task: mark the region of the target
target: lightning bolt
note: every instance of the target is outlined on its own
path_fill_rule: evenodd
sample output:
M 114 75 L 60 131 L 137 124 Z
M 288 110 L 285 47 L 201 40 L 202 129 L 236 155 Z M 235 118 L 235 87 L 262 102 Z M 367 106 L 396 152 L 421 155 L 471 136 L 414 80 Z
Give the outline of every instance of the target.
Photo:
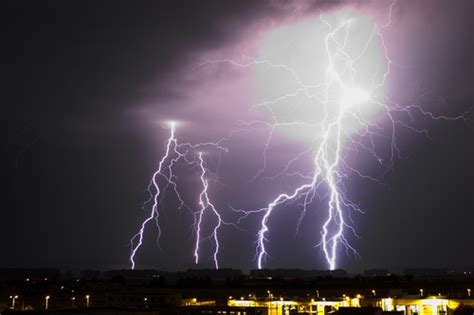
M 304 176 L 300 174 L 301 177 L 310 179 L 310 181 L 298 187 L 291 193 L 284 193 L 279 195 L 266 207 L 253 212 L 264 212 L 261 222 L 261 227 L 257 234 L 256 258 L 258 268 L 261 269 L 268 254 L 266 247 L 269 230 L 268 222 L 276 207 L 301 198 L 303 209 L 298 226 L 301 222 L 309 206 L 324 186 L 328 192 L 327 209 L 327 218 L 322 227 L 320 244 L 330 271 L 336 269 L 338 247 L 340 243 L 357 256 L 357 251 L 349 244 L 344 235 L 344 231 L 348 228 L 356 235 L 355 229 L 349 224 L 345 214 L 350 210 L 362 211 L 359 207 L 353 203 L 345 196 L 342 181 L 345 175 L 341 170 L 343 143 L 347 137 L 343 127 L 346 115 L 358 113 L 353 109 L 359 104 L 369 102 L 373 91 L 367 92 L 356 85 L 354 61 L 350 53 L 346 51 L 346 43 L 349 36 L 351 21 L 347 20 L 335 27 L 325 20 L 321 13 L 320 19 L 330 30 L 325 37 L 325 47 L 328 60 L 328 65 L 325 71 L 325 82 L 316 86 L 308 86 L 302 83 L 294 70 L 287 66 L 283 66 L 293 76 L 300 86 L 297 91 L 259 105 L 271 109 L 271 105 L 304 92 L 309 97 L 318 101 L 324 109 L 324 117 L 321 123 L 317 124 L 322 130 L 322 137 L 316 150 L 313 162 L 314 170 L 310 176 Z M 310 94 L 310 89 L 316 87 L 323 87 L 323 95 Z M 340 99 L 335 99 L 330 96 L 333 89 L 337 89 Z M 343 73 L 350 73 L 348 80 L 343 78 Z M 264 151 L 264 158 L 270 142 L 270 137 Z M 343 41 L 337 38 L 342 33 Z M 279 123 L 273 123 L 272 128 L 276 127 Z M 368 126 L 365 122 L 361 122 L 363 126 Z M 336 114 L 329 114 L 336 109 Z M 249 212 L 243 211 L 246 217 Z M 300 121 L 295 124 L 305 124 Z M 289 164 L 285 169 L 289 170 Z M 259 172 L 263 172 L 262 168 Z
M 161 229 L 158 223 L 159 213 L 158 209 L 159 199 L 161 192 L 158 182 L 158 176 L 163 177 L 176 188 L 176 183 L 172 181 L 172 175 L 167 175 L 163 173 L 163 167 L 166 160 L 170 157 L 171 151 L 176 151 L 177 141 L 175 137 L 175 131 L 176 129 L 174 121 L 170 125 L 170 136 L 167 141 L 165 153 L 159 162 L 157 170 L 153 174 L 148 187 L 148 191 L 151 197 L 145 204 L 151 201 L 152 205 L 150 211 L 149 216 L 143 221 L 139 230 L 131 239 L 131 252 L 130 257 L 131 269 L 135 269 L 135 256 L 142 245 L 146 226 L 150 221 L 155 220 L 158 231 L 158 239 L 161 235 Z M 135 242 L 138 238 L 138 241 L 135 245 Z
M 192 166 L 198 166 L 201 172 L 199 177 L 202 183 L 203 189 L 199 195 L 199 201 L 200 209 L 192 214 L 195 218 L 193 228 L 196 233 L 196 239 L 194 252 L 195 264 L 199 264 L 199 246 L 201 241 L 210 237 L 202 238 L 201 233 L 204 213 L 209 209 L 214 214 L 217 219 L 217 223 L 214 228 L 211 236 L 214 240 L 215 246 L 213 257 L 215 268 L 218 269 L 219 265 L 218 260 L 219 248 L 218 231 L 222 224 L 236 226 L 223 220 L 220 213 L 211 201 L 208 194 L 209 183 L 206 177 L 210 176 L 210 172 L 206 167 L 202 152 L 198 153 L 197 158 L 191 159 L 188 156 L 191 151 L 207 147 L 213 147 L 227 152 L 227 148 L 222 146 L 222 142 L 228 139 L 224 138 L 217 142 L 208 142 L 195 144 L 187 143 L 178 143 L 176 136 L 176 123 L 170 122 L 170 135 L 166 143 L 165 152 L 158 164 L 158 167 L 153 174 L 147 188 L 149 199 L 143 204 L 142 209 L 151 204 L 149 214 L 142 223 L 138 232 L 132 238 L 130 242 L 131 246 L 131 251 L 129 260 L 131 265 L 131 269 L 135 269 L 136 263 L 135 259 L 137 253 L 143 244 L 143 239 L 146 227 L 151 221 L 154 221 L 158 232 L 157 243 L 159 248 L 159 242 L 162 232 L 159 222 L 160 213 L 159 208 L 161 201 L 163 192 L 168 186 L 172 186 L 179 203 L 178 210 L 185 206 L 189 208 L 185 203 L 178 190 L 177 178 L 174 174 L 174 168 L 179 161 L 184 161 L 185 164 Z M 160 189 L 160 178 L 165 181 L 165 186 Z
M 222 224 L 230 224 L 223 221 L 221 216 L 219 212 L 214 205 L 210 200 L 208 193 L 208 189 L 209 185 L 208 180 L 205 178 L 208 172 L 205 166 L 205 163 L 203 157 L 203 153 L 199 151 L 198 157 L 199 165 L 201 172 L 200 178 L 203 188 L 199 196 L 199 204 L 201 207 L 197 213 L 197 219 L 195 224 L 197 229 L 195 246 L 194 251 L 195 263 L 198 264 L 199 262 L 199 256 L 201 237 L 201 229 L 203 218 L 204 213 L 205 215 L 206 210 L 210 210 L 217 219 L 217 223 L 214 227 L 211 236 L 214 240 L 215 248 L 213 255 L 214 265 L 216 269 L 219 269 L 218 257 L 219 251 L 219 246 L 218 231 Z

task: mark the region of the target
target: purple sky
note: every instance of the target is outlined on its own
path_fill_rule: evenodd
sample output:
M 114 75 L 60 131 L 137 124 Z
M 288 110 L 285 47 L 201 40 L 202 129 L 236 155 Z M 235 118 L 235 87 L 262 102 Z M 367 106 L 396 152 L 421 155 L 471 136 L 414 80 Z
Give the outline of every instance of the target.
M 277 29 L 317 19 L 321 11 L 326 14 L 348 7 L 380 24 L 385 23 L 391 1 L 244 1 L 189 3 L 140 3 L 132 8 L 118 1 L 64 3 L 60 1 L 18 2 L 7 2 L 5 18 L 7 48 L 4 53 L 6 95 L 2 125 L 5 136 L 2 173 L 3 209 L 0 218 L 5 257 L 3 266 L 48 266 L 66 268 L 107 268 L 128 266 L 128 242 L 145 214 L 140 209 L 147 183 L 162 154 L 168 132 L 165 123 L 171 119 L 179 121 L 177 136 L 185 142 L 215 141 L 238 129 L 240 120 L 268 119 L 266 112 L 249 110 L 265 96 L 265 83 L 255 67 L 241 68 L 224 64 L 200 65 L 205 61 L 219 59 L 243 60 L 243 56 L 260 57 L 262 42 Z M 473 128 L 462 121 L 437 121 L 415 115 L 413 123 L 403 117 L 407 123 L 430 130 L 430 139 L 400 126 L 397 130 L 401 159 L 396 159 L 393 171 L 384 176 L 383 186 L 351 175 L 346 182 L 349 196 L 366 211 L 365 215 L 354 214 L 353 218 L 361 239 L 349 238 L 362 257 L 356 260 L 341 253 L 340 267 L 355 270 L 377 267 L 400 269 L 408 266 L 469 267 L 474 265 L 474 257 L 467 244 L 474 240 L 470 230 L 473 221 L 471 185 L 473 174 Z M 456 116 L 470 110 L 466 117 L 472 119 L 473 84 L 472 1 L 409 1 L 399 0 L 394 7 L 391 25 L 383 31 L 392 65 L 384 92 L 391 102 L 406 106 L 416 104 L 438 115 Z M 236 219 L 229 206 L 248 209 L 265 206 L 275 195 L 291 188 L 298 182 L 293 179 L 268 180 L 262 177 L 249 185 L 249 181 L 262 164 L 262 150 L 269 129 L 261 125 L 243 128 L 226 143 L 230 151 L 223 155 L 219 170 L 220 183 L 212 183 L 211 197 L 229 220 Z M 295 228 L 299 213 L 293 206 L 281 206 L 272 218 L 269 267 L 327 268 L 320 251 L 313 247 L 318 241 L 323 212 L 316 203 L 295 237 Z M 186 211 L 177 211 L 173 195 L 164 199 L 162 253 L 154 245 L 155 231 L 151 225 L 138 260 L 139 266 L 161 269 L 192 268 L 193 231 L 189 228 L 192 219 Z M 243 231 L 225 227 L 222 231 L 221 266 L 247 269 L 254 268 L 254 241 L 261 215 L 243 222 Z M 285 159 L 306 148 L 307 143 L 300 136 L 284 132 L 276 135 L 270 149 L 268 176 L 279 171 Z M 191 206 L 198 192 L 196 170 L 180 168 L 181 189 Z M 373 176 L 382 174 L 368 156 L 363 154 L 353 161 L 355 167 Z M 302 170 L 311 167 L 309 156 L 296 166 Z M 217 155 L 210 154 L 210 167 L 216 167 Z M 204 257 L 203 267 L 210 267 L 212 262 Z M 380 115 L 380 124 L 389 123 Z

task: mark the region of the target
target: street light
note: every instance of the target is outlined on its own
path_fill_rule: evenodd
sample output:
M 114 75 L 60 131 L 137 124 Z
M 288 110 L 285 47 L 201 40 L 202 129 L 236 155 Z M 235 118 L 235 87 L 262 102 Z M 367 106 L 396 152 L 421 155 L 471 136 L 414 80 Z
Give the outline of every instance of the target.
M 376 290 L 375 289 L 371 289 L 373 290 L 371 291 L 374 297 L 376 296 Z
M 86 297 L 86 307 L 88 308 L 90 304 L 90 295 L 86 295 L 85 299 Z
M 418 291 L 420 292 L 420 296 L 423 297 L 424 293 L 424 291 L 425 290 L 421 289 Z
M 49 295 L 45 297 L 45 310 L 48 310 L 49 306 L 49 301 L 50 297 Z
M 10 296 L 10 299 L 12 299 L 12 304 L 11 308 L 14 309 L 15 309 L 16 299 L 18 299 L 19 296 L 17 295 L 13 296 Z
M 471 289 L 469 288 L 468 287 L 467 292 L 468 297 L 471 297 Z

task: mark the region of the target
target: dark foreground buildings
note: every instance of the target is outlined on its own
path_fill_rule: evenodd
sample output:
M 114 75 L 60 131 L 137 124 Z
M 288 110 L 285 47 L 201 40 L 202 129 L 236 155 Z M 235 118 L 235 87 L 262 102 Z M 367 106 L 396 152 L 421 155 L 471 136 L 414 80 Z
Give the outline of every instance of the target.
M 87 270 L 74 277 L 72 273 L 62 274 L 58 271 L 47 269 L 39 270 L 5 269 L 0 271 L 0 314 L 39 314 L 142 315 L 175 314 L 192 315 L 199 314 L 232 315 L 283 315 L 304 314 L 327 315 L 441 315 L 474 314 L 474 292 L 470 292 L 474 285 L 474 278 L 471 271 L 456 272 L 448 270 L 423 270 L 418 274 L 396 276 L 383 269 L 368 271 L 361 275 L 349 276 L 343 271 L 330 272 L 326 271 L 280 270 L 253 271 L 247 276 L 236 270 L 190 270 L 178 273 L 170 273 L 153 270 L 132 271 L 122 270 L 103 272 Z

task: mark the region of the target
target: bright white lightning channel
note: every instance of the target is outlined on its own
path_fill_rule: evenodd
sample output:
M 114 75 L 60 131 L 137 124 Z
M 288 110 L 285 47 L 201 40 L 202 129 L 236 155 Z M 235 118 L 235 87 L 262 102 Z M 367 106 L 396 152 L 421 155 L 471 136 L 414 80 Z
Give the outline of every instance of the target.
M 325 37 L 324 43 L 329 63 L 325 71 L 325 80 L 322 86 L 324 95 L 318 97 L 321 101 L 321 105 L 324 109 L 324 117 L 320 125 L 322 132 L 322 136 L 313 161 L 314 169 L 310 182 L 297 187 L 291 194 L 280 194 L 265 208 L 260 210 L 265 211 L 261 223 L 261 228 L 258 233 L 256 250 L 257 254 L 257 265 L 260 270 L 263 266 L 264 260 L 268 254 L 266 249 L 267 235 L 269 231 L 268 221 L 275 207 L 296 199 L 302 198 L 303 216 L 308 206 L 312 203 L 314 196 L 318 194 L 318 189 L 324 185 L 327 190 L 327 217 L 322 227 L 320 244 L 329 269 L 334 270 L 337 266 L 338 245 L 342 244 L 355 253 L 355 249 L 349 245 L 344 235 L 346 228 L 350 228 L 354 232 L 353 228 L 347 222 L 345 212 L 352 209 L 359 210 L 358 206 L 350 202 L 344 194 L 341 184 L 343 176 L 340 172 L 340 167 L 344 134 L 344 120 L 349 112 L 353 111 L 355 106 L 365 104 L 370 101 L 371 92 L 357 86 L 355 75 L 349 75 L 348 80 L 340 73 L 356 73 L 352 58 L 353 53 L 347 51 L 346 42 L 350 32 L 350 21 L 345 21 L 335 27 L 326 22 L 321 15 L 321 20 L 327 25 L 330 30 Z M 331 91 L 338 90 L 339 99 L 333 97 Z M 300 89 L 308 93 L 310 87 L 301 85 Z M 266 108 L 273 102 L 267 102 Z M 335 114 L 328 114 L 335 111 Z M 342 37 L 342 41 L 338 38 Z
M 158 207 L 161 191 L 158 182 L 158 177 L 161 176 L 165 178 L 169 182 L 175 185 L 175 183 L 172 179 L 172 174 L 167 175 L 163 173 L 164 162 L 168 159 L 172 150 L 176 150 L 177 142 L 175 136 L 175 123 L 170 123 L 170 136 L 167 142 L 165 153 L 159 163 L 157 169 L 154 173 L 151 179 L 148 187 L 148 191 L 150 195 L 150 199 L 145 204 L 152 200 L 152 207 L 151 205 L 149 216 L 143 221 L 139 230 L 132 238 L 130 242 L 131 244 L 131 250 L 130 257 L 131 269 L 135 269 L 136 264 L 135 257 L 142 244 L 146 226 L 150 221 L 155 220 L 158 231 L 158 239 L 161 235 L 161 229 L 158 223 L 159 215 Z M 135 242 L 138 238 L 138 241 L 135 245 Z M 154 194 L 152 191 L 154 188 Z
M 208 193 L 208 188 L 209 186 L 208 179 L 205 178 L 208 172 L 205 166 L 205 163 L 203 159 L 203 153 L 199 151 L 198 155 L 199 165 L 201 172 L 200 178 L 202 185 L 203 189 L 200 194 L 199 198 L 199 202 L 200 208 L 197 214 L 197 221 L 195 224 L 197 230 L 196 235 L 196 239 L 194 252 L 195 262 L 197 265 L 199 262 L 199 257 L 201 237 L 201 230 L 204 213 L 209 209 L 216 218 L 217 222 L 214 227 L 211 235 L 214 241 L 215 249 L 213 255 L 214 265 L 216 269 L 219 269 L 218 256 L 219 250 L 219 246 L 218 232 L 222 224 L 229 224 L 222 220 L 222 218 L 219 212 L 214 205 L 210 200 Z

